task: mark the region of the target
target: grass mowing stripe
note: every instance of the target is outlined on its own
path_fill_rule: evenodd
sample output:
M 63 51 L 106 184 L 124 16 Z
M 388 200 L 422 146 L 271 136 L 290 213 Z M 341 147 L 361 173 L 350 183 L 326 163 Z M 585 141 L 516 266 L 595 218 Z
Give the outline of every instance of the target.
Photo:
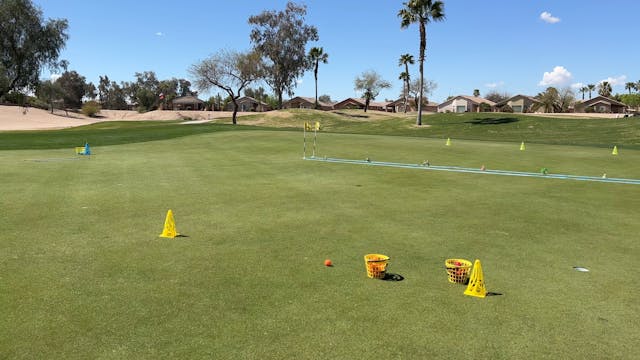
M 361 160 L 330 158 L 307 157 L 303 160 L 319 161 L 324 162 L 353 164 L 415 169 L 468 173 L 494 175 L 498 175 L 555 179 L 601 182 L 610 183 L 631 184 L 640 185 L 640 179 L 607 178 L 587 176 L 583 176 L 559 174 L 545 174 L 526 172 L 511 171 L 505 170 L 495 170 L 489 169 L 485 170 L 453 166 L 444 166 L 440 165 L 428 166 L 417 164 L 410 164 L 391 162 L 385 162 L 369 160 Z

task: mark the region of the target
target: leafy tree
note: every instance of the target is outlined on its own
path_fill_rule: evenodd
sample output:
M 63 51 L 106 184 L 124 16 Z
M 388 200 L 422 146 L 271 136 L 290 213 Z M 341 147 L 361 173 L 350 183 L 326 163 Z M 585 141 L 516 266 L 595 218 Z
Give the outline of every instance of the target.
M 322 95 L 318 98 L 319 100 L 320 101 L 326 103 L 331 103 L 333 102 L 330 96 L 326 94 Z
M 598 91 L 599 95 L 606 97 L 610 97 L 612 92 L 612 88 L 609 82 L 607 81 L 603 81 L 598 84 Z
M 178 86 L 176 90 L 177 94 L 180 96 L 187 96 L 193 94 L 193 92 L 191 89 L 191 82 L 185 79 L 178 79 L 177 82 L 178 82 Z
M 51 80 L 47 80 L 39 83 L 36 89 L 36 97 L 49 105 L 50 111 L 52 114 L 55 107 L 54 103 L 61 101 L 63 96 L 63 92 L 58 82 L 52 82 Z
M 248 88 L 247 87 L 244 91 L 244 95 L 255 99 L 261 101 L 265 101 L 270 97 L 266 93 L 264 88 L 262 87 L 258 87 L 258 89 Z
M 275 93 L 278 100 L 277 108 L 282 108 L 282 98 L 284 91 L 292 97 L 297 78 L 303 75 L 309 64 L 305 48 L 308 41 L 315 41 L 319 39 L 317 29 L 313 26 L 305 25 L 304 18 L 306 11 L 306 6 L 288 2 L 284 11 L 265 11 L 258 15 L 251 16 L 248 21 L 253 27 L 250 37 L 256 51 L 269 61 L 265 64 L 265 80 Z
M 478 89 L 474 89 L 473 92 L 473 96 L 476 97 L 480 97 L 480 90 Z
M 625 90 L 629 90 L 628 91 L 630 95 L 632 90 L 637 90 L 637 87 L 635 82 L 627 82 L 625 85 Z
M 493 90 L 485 94 L 484 98 L 493 102 L 498 103 L 508 99 L 512 96 L 511 95 L 505 92 L 506 93 L 500 93 L 494 90 Z
M 232 120 L 233 124 L 237 124 L 237 115 L 238 107 L 237 100 L 240 96 L 242 92 L 248 85 L 262 77 L 262 61 L 259 53 L 255 52 L 244 53 L 240 53 L 229 51 L 220 51 L 209 58 L 190 67 L 189 72 L 194 79 L 196 87 L 201 90 L 206 91 L 214 87 L 220 88 L 226 92 L 231 99 L 233 106 L 233 113 Z
M 640 108 L 640 94 L 623 94 L 621 95 L 620 96 L 620 101 L 629 106 L 629 107 L 636 108 L 636 109 Z
M 44 20 L 41 9 L 37 7 L 29 0 L 0 0 L 0 98 L 10 91 L 28 88 L 36 88 L 39 83 L 39 74 L 44 67 L 57 68 L 60 64 L 57 60 L 68 38 L 67 32 L 68 24 L 67 19 Z
M 308 60 L 312 65 L 314 70 L 315 86 L 315 109 L 319 109 L 318 98 L 318 92 L 317 88 L 318 80 L 318 71 L 319 63 L 321 62 L 325 64 L 328 63 L 328 54 L 324 52 L 322 47 L 314 47 L 310 49 L 308 56 Z
M 408 96 L 410 84 L 410 75 L 408 67 L 409 64 L 413 65 L 415 62 L 413 55 L 407 53 L 400 56 L 398 66 L 405 66 L 405 71 L 400 74 L 399 79 L 403 80 L 404 94 L 404 112 L 407 113 L 407 106 Z
M 596 89 L 596 85 L 592 84 L 588 84 L 587 87 L 587 88 L 589 92 L 589 99 L 593 98 L 592 97 L 592 92 Z
M 422 0 L 410 0 L 402 4 L 405 6 L 397 13 L 401 20 L 401 28 L 406 28 L 413 23 L 418 23 L 420 35 L 420 47 L 419 62 L 420 82 L 419 89 L 423 88 L 422 84 L 424 80 L 424 65 L 426 46 L 426 25 L 432 21 L 442 21 L 445 19 L 444 8 L 444 4 L 442 1 Z M 420 91 L 418 99 L 418 112 L 416 124 L 421 126 L 422 122 L 422 91 Z
M 82 107 L 83 98 L 85 97 L 88 85 L 85 77 L 80 75 L 75 71 L 65 71 L 56 81 L 62 91 L 63 104 L 65 108 L 78 109 Z
M 85 91 L 85 96 L 90 99 L 93 100 L 95 100 L 96 96 L 96 92 L 97 90 L 95 86 L 92 82 L 90 82 L 86 84 Z
M 370 102 L 376 98 L 381 90 L 385 88 L 390 88 L 391 84 L 387 81 L 382 79 L 378 73 L 374 71 L 366 71 L 356 78 L 354 82 L 354 89 L 357 91 L 362 91 L 363 95 L 362 95 L 365 100 L 365 106 L 364 111 L 367 112 Z

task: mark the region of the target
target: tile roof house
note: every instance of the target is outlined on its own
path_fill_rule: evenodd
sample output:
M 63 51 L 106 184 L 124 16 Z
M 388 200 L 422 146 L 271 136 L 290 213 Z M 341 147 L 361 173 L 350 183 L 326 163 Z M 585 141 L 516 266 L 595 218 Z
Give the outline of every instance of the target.
M 283 105 L 283 107 L 289 109 L 298 109 L 296 108 L 305 109 L 315 109 L 315 98 L 303 97 L 298 96 L 286 101 Z M 334 109 L 334 104 L 330 103 L 323 102 L 318 100 L 319 110 L 324 110 L 326 111 Z
M 388 104 L 390 111 L 399 113 L 404 112 L 404 98 L 401 98 Z M 438 104 L 430 101 L 425 104 L 423 102 L 423 111 L 428 112 L 437 112 Z M 417 102 L 415 98 L 407 98 L 407 112 L 417 111 Z
M 203 110 L 205 105 L 204 101 L 192 95 L 177 97 L 172 100 L 172 110 Z
M 247 96 L 244 96 L 236 100 L 238 107 L 238 111 L 243 112 L 261 112 L 268 111 L 272 110 L 271 106 L 266 103 Z M 234 103 L 230 102 L 226 105 L 225 110 L 229 111 L 233 111 L 233 104 Z
M 348 98 L 344 100 L 335 104 L 334 105 L 334 109 L 364 109 L 366 103 L 365 99 L 355 98 Z M 392 111 L 389 106 L 390 102 L 370 102 L 368 110 L 387 111 Z
M 500 112 L 503 107 L 508 106 L 512 109 L 514 113 L 526 113 L 533 112 L 532 107 L 536 104 L 541 103 L 536 98 L 524 95 L 516 95 L 510 98 L 499 102 L 495 104 L 495 108 Z
M 493 111 L 495 107 L 495 103 L 489 100 L 480 97 L 476 97 L 464 95 L 460 95 L 452 98 L 438 105 L 437 110 L 439 112 L 454 112 L 458 113 L 471 112 L 479 112 L 483 111 L 481 105 L 482 103 L 489 105 L 489 111 Z
M 574 107 L 576 112 L 585 112 L 608 113 L 626 113 L 627 105 L 623 103 L 607 97 L 601 96 L 597 96 L 591 99 L 582 101 L 577 101 Z

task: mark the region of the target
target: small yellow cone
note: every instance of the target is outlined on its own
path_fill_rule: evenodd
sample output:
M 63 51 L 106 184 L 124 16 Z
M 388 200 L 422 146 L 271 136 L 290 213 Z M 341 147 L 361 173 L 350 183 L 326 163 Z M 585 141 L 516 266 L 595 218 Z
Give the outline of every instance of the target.
M 614 146 L 612 153 L 612 155 L 618 155 L 618 151 L 617 146 Z
M 525 144 L 523 141 L 520 146 L 520 151 L 525 151 L 526 147 L 525 149 Z
M 172 210 L 168 210 L 162 234 L 158 235 L 161 237 L 168 238 L 174 238 L 180 235 L 176 230 L 174 218 Z
M 602 176 L 603 179 L 606 179 L 607 178 L 607 174 L 605 172 Z
M 451 140 L 452 139 L 448 138 L 447 137 L 446 146 L 451 146 Z
M 476 259 L 474 265 L 469 281 L 467 288 L 464 293 L 466 295 L 483 298 L 486 296 L 487 292 L 485 286 L 480 260 Z

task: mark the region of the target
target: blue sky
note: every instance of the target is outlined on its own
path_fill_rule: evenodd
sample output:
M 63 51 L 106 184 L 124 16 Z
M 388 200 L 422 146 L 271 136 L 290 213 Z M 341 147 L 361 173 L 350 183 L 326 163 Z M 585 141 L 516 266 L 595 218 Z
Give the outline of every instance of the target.
M 440 103 L 450 95 L 471 94 L 475 88 L 483 94 L 493 90 L 503 93 L 535 95 L 549 86 L 563 87 L 609 80 L 615 92 L 624 93 L 624 83 L 640 81 L 640 49 L 637 45 L 637 19 L 640 12 L 640 1 L 632 0 L 491 0 L 487 1 L 445 0 L 446 21 L 428 24 L 425 76 L 439 85 L 429 99 Z M 204 0 L 171 1 L 165 0 L 105 0 L 98 2 L 83 0 L 33 0 L 43 11 L 45 18 L 66 18 L 69 22 L 69 39 L 61 57 L 70 61 L 70 67 L 97 85 L 100 74 L 116 81 L 133 81 L 135 72 L 154 71 L 160 79 L 189 78 L 187 68 L 221 49 L 244 51 L 250 49 L 248 17 L 264 10 L 283 10 L 286 0 L 261 1 L 253 0 L 218 1 Z M 397 13 L 402 7 L 403 0 L 300 0 L 307 8 L 306 24 L 317 26 L 320 40 L 306 46 L 322 46 L 329 55 L 329 64 L 321 64 L 319 72 L 319 94 L 328 94 L 334 100 L 361 96 L 353 90 L 354 79 L 364 71 L 375 70 L 394 85 L 377 96 L 377 100 L 398 98 L 402 90 L 398 60 L 401 54 L 410 53 L 418 57 L 419 38 L 417 24 L 401 30 Z M 295 95 L 314 97 L 314 79 L 311 71 L 299 80 Z M 418 64 L 409 69 L 412 77 L 417 78 Z

